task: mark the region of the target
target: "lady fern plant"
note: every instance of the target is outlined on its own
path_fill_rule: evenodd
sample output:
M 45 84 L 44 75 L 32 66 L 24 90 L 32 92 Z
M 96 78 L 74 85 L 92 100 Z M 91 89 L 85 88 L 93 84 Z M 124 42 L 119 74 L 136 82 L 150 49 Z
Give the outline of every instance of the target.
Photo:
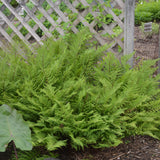
M 131 69 L 127 62 L 130 57 L 126 56 L 122 57 L 120 62 L 112 53 L 106 53 L 107 46 L 103 46 L 96 49 L 90 46 L 90 41 L 91 35 L 86 29 L 76 34 L 71 34 L 57 41 L 50 40 L 46 41 L 44 45 L 37 50 L 38 55 L 27 54 L 27 60 L 16 54 L 1 54 L 0 67 L 1 74 L 0 81 L 0 104 L 6 103 L 15 108 L 23 115 L 24 119 L 28 121 L 32 130 L 32 137 L 34 146 L 44 145 L 49 150 L 54 150 L 63 146 L 71 145 L 75 149 L 83 148 L 89 146 L 98 148 L 114 146 L 120 144 L 122 138 L 129 135 L 142 134 L 150 135 L 156 138 L 160 138 L 159 130 L 160 118 L 159 105 L 160 107 L 158 81 L 160 76 L 154 77 L 152 75 L 156 69 L 152 67 L 157 60 L 152 60 L 144 61 L 143 64 Z M 102 61 L 100 58 L 104 56 Z

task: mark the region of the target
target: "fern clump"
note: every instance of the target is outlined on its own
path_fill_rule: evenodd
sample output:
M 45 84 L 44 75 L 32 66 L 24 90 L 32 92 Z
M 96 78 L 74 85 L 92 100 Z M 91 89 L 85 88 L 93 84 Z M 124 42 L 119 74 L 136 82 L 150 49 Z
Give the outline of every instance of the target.
M 16 54 L 1 54 L 0 67 L 1 72 L 0 83 L 0 104 L 8 104 L 18 110 L 29 123 L 32 130 L 33 144 L 36 146 L 43 145 L 49 150 L 54 150 L 68 144 L 77 149 L 89 146 L 98 148 L 114 146 L 120 144 L 122 138 L 129 135 L 142 134 L 150 135 L 156 138 L 160 138 L 159 130 L 160 128 L 160 106 L 158 82 L 159 77 L 152 76 L 156 69 L 152 67 L 157 60 L 152 60 L 144 61 L 143 64 L 131 69 L 127 62 L 130 57 L 128 56 L 122 57 L 120 62 L 112 53 L 105 53 L 107 46 L 100 47 L 96 50 L 88 45 L 88 41 L 91 37 L 87 30 L 83 30 L 75 35 L 70 35 L 57 41 L 49 40 L 41 47 L 37 51 L 37 55 L 28 54 L 26 59 Z M 102 61 L 99 59 L 105 54 Z

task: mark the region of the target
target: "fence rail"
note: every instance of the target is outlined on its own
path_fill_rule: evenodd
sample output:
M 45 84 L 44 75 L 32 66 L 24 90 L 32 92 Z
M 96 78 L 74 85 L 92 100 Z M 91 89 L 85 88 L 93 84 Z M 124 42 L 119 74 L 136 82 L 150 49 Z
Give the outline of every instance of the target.
M 106 4 L 109 4 L 103 0 L 93 0 L 90 4 L 90 1 L 86 0 L 72 0 L 74 1 L 66 0 L 57 0 L 55 3 L 55 0 L 15 0 L 19 3 L 16 7 L 11 5 L 11 0 L 1 0 L 0 15 L 1 18 L 0 23 L 0 32 L 3 38 L 11 43 L 16 34 L 17 36 L 31 47 L 31 39 L 42 45 L 44 40 L 54 35 L 56 39 L 57 38 L 66 34 L 66 28 L 70 28 L 70 31 L 77 33 L 81 27 L 84 26 L 88 27 L 98 44 L 103 45 L 107 43 L 112 45 L 108 50 L 117 53 L 123 53 L 124 49 L 124 13 L 125 5 L 123 0 L 114 0 L 110 2 L 110 7 Z M 5 47 L 4 41 L 0 42 L 1 47 Z M 125 0 L 130 1 L 132 0 Z

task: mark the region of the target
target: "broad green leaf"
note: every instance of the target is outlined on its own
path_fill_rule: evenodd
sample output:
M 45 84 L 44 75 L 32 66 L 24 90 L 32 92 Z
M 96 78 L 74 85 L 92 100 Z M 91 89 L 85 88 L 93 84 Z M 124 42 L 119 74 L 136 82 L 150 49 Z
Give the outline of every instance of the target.
M 4 152 L 9 142 L 14 141 L 16 147 L 22 150 L 30 150 L 32 149 L 31 138 L 31 132 L 27 124 L 23 119 L 21 115 L 14 109 L 12 109 L 8 106 L 7 105 L 3 105 L 1 106 L 0 107 L 0 152 Z

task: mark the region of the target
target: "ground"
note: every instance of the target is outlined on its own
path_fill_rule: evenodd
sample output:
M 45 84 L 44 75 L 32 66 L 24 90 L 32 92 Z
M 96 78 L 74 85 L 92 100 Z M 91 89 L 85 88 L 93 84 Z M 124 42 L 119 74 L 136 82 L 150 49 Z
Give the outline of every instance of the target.
M 136 62 L 136 58 L 141 58 L 137 61 L 142 60 L 150 59 L 154 59 L 158 58 L 159 46 L 159 36 L 158 34 L 154 34 L 150 36 L 147 35 L 143 33 L 139 27 L 135 27 L 135 37 L 134 37 L 135 39 L 134 44 L 135 54 L 134 58 L 135 56 L 135 60 Z M 138 62 L 134 63 L 137 64 L 137 63 Z
M 70 149 L 64 149 L 59 152 L 62 156 L 59 158 L 62 160 L 160 160 L 160 141 L 155 139 L 148 136 L 130 136 L 132 137 L 125 138 L 123 141 L 123 143 L 116 147 L 107 148 L 103 149 L 84 149 L 84 151 L 78 152 L 75 151 Z

